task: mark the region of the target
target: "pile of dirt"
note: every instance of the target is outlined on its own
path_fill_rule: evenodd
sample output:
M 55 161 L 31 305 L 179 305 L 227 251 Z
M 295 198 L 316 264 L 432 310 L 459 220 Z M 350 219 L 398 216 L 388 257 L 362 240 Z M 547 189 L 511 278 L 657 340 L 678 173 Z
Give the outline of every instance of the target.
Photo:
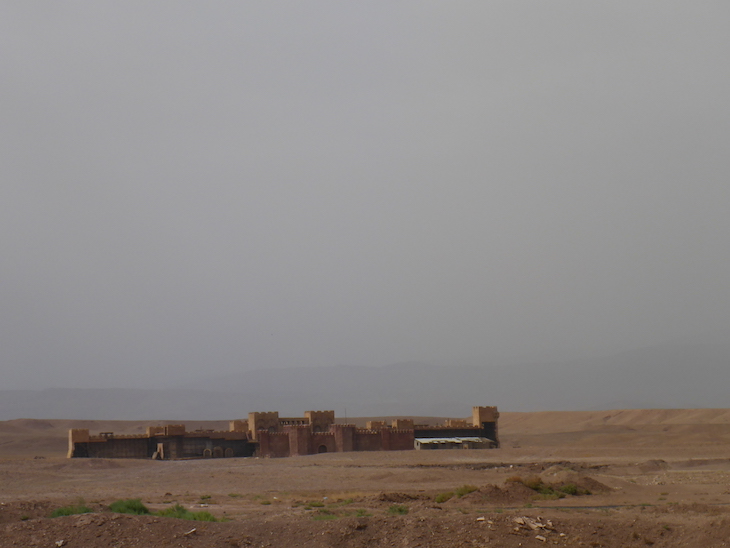
M 661 459 L 653 459 L 644 462 L 638 465 L 639 468 L 642 473 L 650 473 L 659 472 L 669 469 L 669 464 Z
M 510 482 L 500 486 L 494 484 L 490 484 L 480 487 L 477 491 L 465 495 L 461 500 L 474 504 L 481 505 L 499 506 L 522 505 L 530 501 L 534 498 L 535 492 L 522 484 Z
M 593 494 L 604 493 L 610 492 L 611 488 L 592 477 L 576 470 L 570 467 L 560 466 L 551 466 L 542 472 L 539 477 L 546 484 L 554 486 L 563 486 L 568 484 L 572 484 L 583 490 Z
M 426 495 L 416 494 L 400 493 L 394 492 L 396 493 L 382 493 L 375 498 L 381 502 L 398 503 L 400 504 L 420 500 L 427 500 L 430 498 Z

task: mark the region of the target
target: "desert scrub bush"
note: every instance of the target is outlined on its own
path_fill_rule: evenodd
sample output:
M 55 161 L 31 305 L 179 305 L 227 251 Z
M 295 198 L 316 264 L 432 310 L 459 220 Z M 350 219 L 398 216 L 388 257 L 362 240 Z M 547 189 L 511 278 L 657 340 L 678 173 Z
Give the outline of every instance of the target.
M 505 483 L 524 483 L 522 477 L 520 476 L 511 476 L 505 479 Z
M 322 508 L 326 505 L 322 502 L 318 501 L 313 501 L 308 503 L 308 506 L 315 508 Z
M 408 514 L 409 509 L 406 505 L 402 505 L 394 504 L 395 505 L 391 505 L 388 509 L 388 513 L 392 514 L 393 515 L 404 515 Z
M 140 515 L 145 515 L 150 514 L 149 510 L 141 501 L 141 499 L 130 499 L 118 500 L 112 503 L 109 507 L 110 511 L 117 513 Z
M 437 503 L 441 503 L 445 502 L 449 500 L 454 497 L 454 492 L 444 492 L 446 493 L 441 493 L 437 495 L 436 494 L 435 501 Z
M 591 495 L 590 491 L 584 488 L 580 487 L 573 483 L 568 483 L 560 485 L 555 485 L 545 484 L 538 476 L 534 476 L 524 479 L 515 476 L 507 479 L 513 482 L 519 482 L 538 493 L 543 500 L 553 500 L 563 498 L 567 495 L 577 496 L 586 495 Z
M 346 499 L 339 499 L 336 501 L 327 505 L 330 508 L 336 508 L 349 505 L 354 503 L 354 499 L 353 498 L 350 498 Z
M 592 493 L 587 489 L 580 487 L 573 483 L 567 483 L 558 487 L 557 489 L 562 492 L 569 495 L 576 496 L 589 495 Z
M 322 508 L 320 508 L 317 512 L 312 515 L 312 520 L 331 520 L 338 519 L 338 515 L 330 510 Z
M 70 506 L 67 506 L 55 509 L 50 516 L 52 518 L 88 513 L 92 513 L 94 511 L 92 509 L 84 505 L 74 505 Z
M 157 512 L 157 515 L 161 517 L 168 517 L 187 520 L 214 522 L 220 521 L 207 511 L 195 512 L 190 511 L 179 504 L 176 504 L 168 508 Z
M 464 485 L 462 486 L 457 488 L 454 492 L 458 499 L 468 494 L 476 491 L 479 489 L 475 486 L 471 485 Z

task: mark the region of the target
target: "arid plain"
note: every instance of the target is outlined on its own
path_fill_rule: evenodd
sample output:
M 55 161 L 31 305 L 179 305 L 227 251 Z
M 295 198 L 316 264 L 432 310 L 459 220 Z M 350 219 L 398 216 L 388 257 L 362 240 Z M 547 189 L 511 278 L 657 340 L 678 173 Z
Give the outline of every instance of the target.
M 154 422 L 28 420 L 0 421 L 0 547 L 179 547 L 308 546 L 509 547 L 550 545 L 604 547 L 646 546 L 709 547 L 730 545 L 730 410 L 628 410 L 585 412 L 501 413 L 500 422 L 501 449 L 344 453 L 277 459 L 218 459 L 180 461 L 65 459 L 67 428 L 74 427 L 135 434 Z M 111 513 L 107 506 L 117 499 L 139 498 L 154 512 L 177 503 L 193 511 L 206 511 L 226 521 L 216 523 Z M 87 505 L 95 513 L 49 519 L 54 508 L 77 504 Z M 186 421 L 188 428 L 225 428 L 226 423 Z

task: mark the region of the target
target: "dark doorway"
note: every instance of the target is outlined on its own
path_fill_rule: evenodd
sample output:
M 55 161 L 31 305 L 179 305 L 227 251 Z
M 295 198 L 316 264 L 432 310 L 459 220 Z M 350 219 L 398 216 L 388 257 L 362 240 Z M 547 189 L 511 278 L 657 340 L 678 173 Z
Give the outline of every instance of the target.
M 326 453 L 328 450 L 326 445 L 320 445 L 318 448 L 318 453 Z

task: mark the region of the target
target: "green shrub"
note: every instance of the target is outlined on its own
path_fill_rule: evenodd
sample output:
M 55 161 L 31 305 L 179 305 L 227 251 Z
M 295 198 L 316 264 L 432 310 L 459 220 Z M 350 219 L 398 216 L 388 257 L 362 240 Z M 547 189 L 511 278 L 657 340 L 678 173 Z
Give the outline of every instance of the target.
M 322 502 L 318 501 L 308 502 L 308 506 L 312 507 L 321 508 L 322 508 L 326 505 Z
M 565 497 L 566 495 L 564 493 L 557 491 L 552 491 L 548 492 L 547 490 L 544 492 L 542 492 L 534 497 L 537 500 L 557 500 Z
M 338 519 L 338 515 L 330 510 L 326 509 L 319 509 L 314 515 L 313 513 L 312 519 L 317 520 L 331 520 Z
M 578 495 L 579 491 L 579 488 L 573 483 L 569 483 L 559 487 L 559 490 L 566 494 L 571 495 Z
M 403 505 L 393 504 L 395 505 L 391 505 L 388 509 L 388 513 L 395 515 L 407 515 L 409 510 L 407 506 Z
M 51 513 L 50 517 L 53 518 L 80 514 L 91 513 L 94 511 L 88 507 L 84 505 L 77 505 L 75 506 L 69 506 L 58 508 Z
M 157 512 L 157 515 L 163 517 L 168 517 L 187 520 L 214 522 L 218 521 L 213 515 L 206 511 L 198 512 L 192 512 L 185 508 L 179 504 L 176 504 L 168 508 Z
M 459 499 L 467 494 L 477 491 L 479 489 L 475 486 L 471 485 L 463 485 L 455 490 L 455 494 Z
M 454 496 L 454 492 L 447 492 L 445 493 L 441 493 L 437 495 L 436 494 L 435 501 L 437 503 L 441 503 L 445 502 L 449 500 Z
M 125 500 L 118 500 L 112 503 L 109 507 L 112 512 L 126 514 L 143 515 L 150 514 L 149 510 L 141 501 L 141 499 L 127 499 Z

